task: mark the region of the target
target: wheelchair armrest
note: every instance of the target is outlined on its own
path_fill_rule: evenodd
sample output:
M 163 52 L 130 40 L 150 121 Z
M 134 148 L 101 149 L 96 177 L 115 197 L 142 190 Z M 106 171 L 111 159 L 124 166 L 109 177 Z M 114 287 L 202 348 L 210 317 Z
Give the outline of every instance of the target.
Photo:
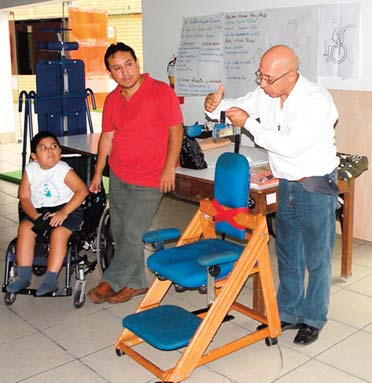
M 143 242 L 148 243 L 152 243 L 164 241 L 174 239 L 176 239 L 180 237 L 180 230 L 176 228 L 165 228 L 147 232 L 143 234 Z
M 239 257 L 240 255 L 235 252 L 229 251 L 223 251 L 221 252 L 212 253 L 204 255 L 203 255 L 197 258 L 197 262 L 202 266 L 205 267 L 213 266 L 225 263 L 235 262 Z

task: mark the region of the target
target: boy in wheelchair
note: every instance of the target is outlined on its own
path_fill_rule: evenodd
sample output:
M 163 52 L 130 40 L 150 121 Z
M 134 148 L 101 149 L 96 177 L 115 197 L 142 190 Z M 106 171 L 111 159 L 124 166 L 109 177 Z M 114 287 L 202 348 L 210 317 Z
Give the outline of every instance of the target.
M 32 160 L 25 168 L 19 189 L 19 198 L 21 207 L 24 214 L 18 229 L 16 252 L 18 279 L 8 285 L 5 290 L 9 293 L 16 293 L 28 287 L 31 283 L 32 266 L 34 255 L 35 239 L 39 236 L 43 237 L 50 232 L 50 248 L 46 273 L 42 282 L 36 292 L 37 297 L 58 291 L 57 278 L 66 254 L 70 235 L 75 231 L 79 230 L 83 223 L 83 210 L 80 206 L 89 193 L 86 185 L 71 167 L 61 160 L 61 148 L 58 140 L 54 134 L 48 131 L 41 131 L 32 138 L 31 145 L 31 156 Z

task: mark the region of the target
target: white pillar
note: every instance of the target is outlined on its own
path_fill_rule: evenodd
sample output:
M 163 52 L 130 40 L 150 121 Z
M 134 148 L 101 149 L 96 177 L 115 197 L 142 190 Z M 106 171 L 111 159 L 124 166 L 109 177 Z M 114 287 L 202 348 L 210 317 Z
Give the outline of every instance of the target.
M 0 53 L 1 57 L 0 62 L 0 107 L 0 143 L 9 143 L 15 141 L 15 125 L 14 112 L 12 88 L 11 58 L 10 49 L 9 23 L 8 16 L 8 12 L 4 11 L 0 11 Z

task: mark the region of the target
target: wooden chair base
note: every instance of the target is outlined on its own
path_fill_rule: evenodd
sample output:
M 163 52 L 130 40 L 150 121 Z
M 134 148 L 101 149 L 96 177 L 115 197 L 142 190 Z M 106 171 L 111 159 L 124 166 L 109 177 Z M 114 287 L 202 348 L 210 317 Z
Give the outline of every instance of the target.
M 192 332 L 184 336 L 189 339 L 184 343 L 168 342 L 160 343 L 155 334 L 146 334 L 146 327 L 151 333 L 157 332 L 150 329 L 144 324 L 142 328 L 140 319 L 134 332 L 125 328 L 115 344 L 117 355 L 126 354 L 164 382 L 180 382 L 188 378 L 195 368 L 206 364 L 261 340 L 265 340 L 267 345 L 276 344 L 276 339 L 281 333 L 280 320 L 277 306 L 268 248 L 269 235 L 265 215 L 240 214 L 236 220 L 251 229 L 251 235 L 243 252 L 229 275 L 215 284 L 216 298 L 207 311 L 199 313 L 195 319 Z M 226 316 L 236 311 L 261 323 L 267 324 L 266 328 L 251 333 L 211 350 L 207 349 L 220 327 Z M 165 351 L 183 346 L 183 350 L 174 367 L 164 370 L 143 356 L 135 350 L 135 346 L 145 341 Z M 152 315 L 151 310 L 159 310 L 161 302 L 171 285 L 171 281 L 161 281 L 156 279 L 138 307 L 136 311 L 138 319 L 143 312 L 149 310 L 148 320 Z M 264 310 L 264 315 L 260 309 L 237 302 L 237 298 L 250 275 L 254 275 L 260 285 Z M 178 243 L 179 246 L 199 239 L 202 232 L 205 238 L 207 223 L 197 223 L 203 212 L 213 209 L 207 201 L 197 213 Z M 193 314 L 185 312 L 176 308 L 169 308 L 175 315 L 179 310 L 181 319 L 185 321 L 192 319 Z M 161 316 L 157 316 L 157 321 L 162 321 Z M 128 322 L 126 317 L 122 323 Z

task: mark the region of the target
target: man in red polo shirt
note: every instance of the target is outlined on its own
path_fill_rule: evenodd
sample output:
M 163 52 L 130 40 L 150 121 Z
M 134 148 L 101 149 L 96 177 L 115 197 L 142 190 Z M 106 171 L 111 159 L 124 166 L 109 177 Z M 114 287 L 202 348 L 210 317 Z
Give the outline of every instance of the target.
M 163 194 L 175 189 L 175 170 L 179 157 L 183 133 L 183 120 L 177 96 L 169 85 L 151 78 L 148 74 L 141 74 L 137 58 L 133 49 L 123 43 L 109 45 L 105 55 L 105 64 L 111 76 L 118 85 L 106 98 L 103 111 L 102 133 L 100 138 L 95 173 L 90 186 L 90 191 L 98 192 L 107 158 L 110 169 L 110 211 L 111 227 L 115 244 L 115 255 L 98 286 L 88 291 L 88 297 L 95 303 L 118 303 L 126 301 L 136 295 L 143 294 L 147 289 L 144 266 L 142 234 L 149 228 L 158 207 Z

